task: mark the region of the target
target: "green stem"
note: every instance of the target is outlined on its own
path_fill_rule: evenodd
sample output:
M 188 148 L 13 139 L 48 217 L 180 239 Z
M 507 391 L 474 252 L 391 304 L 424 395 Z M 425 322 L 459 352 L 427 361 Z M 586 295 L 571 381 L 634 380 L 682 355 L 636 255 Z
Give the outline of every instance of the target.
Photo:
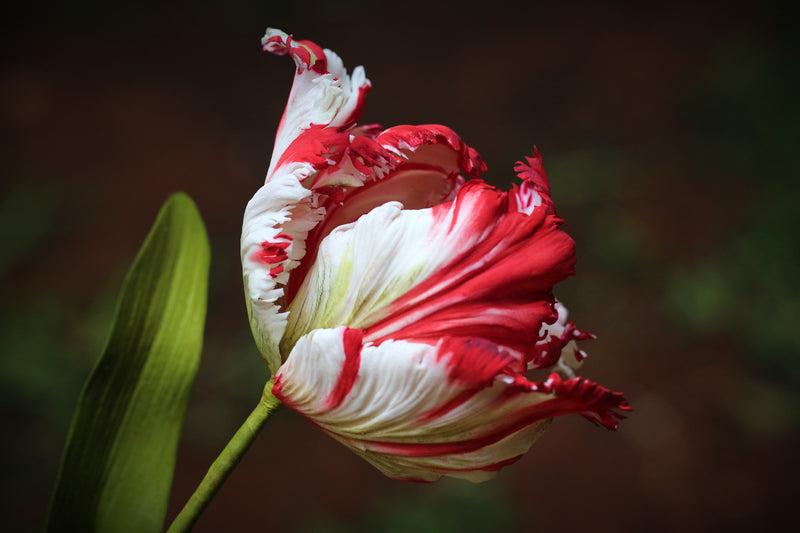
M 266 385 L 259 403 L 214 462 L 193 494 L 169 527 L 168 533 L 176 533 L 190 531 L 202 513 L 230 474 L 242 458 L 271 414 L 283 404 L 271 392 L 274 380 L 270 379 Z

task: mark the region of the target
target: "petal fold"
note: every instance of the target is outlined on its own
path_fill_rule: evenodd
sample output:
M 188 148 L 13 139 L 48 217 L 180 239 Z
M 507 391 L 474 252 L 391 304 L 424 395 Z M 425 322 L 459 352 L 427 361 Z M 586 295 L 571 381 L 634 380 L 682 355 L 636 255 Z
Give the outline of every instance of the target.
M 288 101 L 277 132 L 268 178 L 277 170 L 277 163 L 291 143 L 304 131 L 313 125 L 344 129 L 356 123 L 362 113 L 367 93 L 371 85 L 362 67 L 357 67 L 350 77 L 338 55 L 310 41 L 298 41 L 280 30 L 269 28 L 262 39 L 263 50 L 279 55 L 288 54 L 294 59 L 297 69 Z
M 405 211 L 428 208 L 452 200 L 464 181 L 463 175 L 476 176 L 485 170 L 485 165 L 475 151 L 467 145 L 449 128 L 436 125 L 392 127 L 374 138 L 366 135 L 345 137 L 345 133 L 332 133 L 327 129 L 312 128 L 298 138 L 298 152 L 293 152 L 291 159 L 310 161 L 315 170 L 314 177 L 303 184 L 313 190 L 325 215 L 321 223 L 308 235 L 307 248 L 313 252 L 303 259 L 300 266 L 287 287 L 287 298 L 290 303 L 294 300 L 308 271 L 317 259 L 317 251 L 323 239 L 336 228 L 355 222 L 359 217 L 388 202 L 399 201 Z
M 259 349 L 273 371 L 281 361 L 278 344 L 286 325 L 287 311 L 316 257 L 320 241 L 336 227 L 356 221 L 361 215 L 391 200 L 399 200 L 408 210 L 429 207 L 450 199 L 465 179 L 461 175 L 475 176 L 486 169 L 478 154 L 448 128 L 436 125 L 398 127 L 382 132 L 378 125 L 354 126 L 361 114 L 370 83 L 359 66 L 350 77 L 337 54 L 310 41 L 300 41 L 279 30 L 268 29 L 262 41 L 265 50 L 280 55 L 288 54 L 295 60 L 296 72 L 290 95 L 277 135 L 265 186 L 254 196 L 245 212 L 242 239 L 242 260 L 251 324 Z
M 283 288 L 291 271 L 305 254 L 305 237 L 321 218 L 322 214 L 313 204 L 310 191 L 304 188 L 289 174 L 266 183 L 255 195 L 246 206 L 241 241 L 241 257 L 248 314 L 256 343 L 271 370 L 275 372 L 282 362 L 279 350 L 279 342 L 286 328 L 287 313 L 282 310 Z
M 528 382 L 519 372 L 519 361 L 503 349 L 481 339 L 447 337 L 435 345 L 390 340 L 377 345 L 368 342 L 357 348 L 353 343 L 362 334 L 345 327 L 314 331 L 300 339 L 278 374 L 273 392 L 284 402 L 391 477 L 404 480 L 432 481 L 444 475 L 478 481 L 487 479 L 504 466 L 517 460 L 541 434 L 553 416 L 570 413 L 578 413 L 612 429 L 628 405 L 622 396 L 579 378 L 563 382 L 555 373 L 545 382 Z
M 392 478 L 429 482 L 446 475 L 481 482 L 522 456 L 556 416 L 575 413 L 612 430 L 630 407 L 624 397 L 574 374 L 586 355 L 576 343 L 595 337 L 568 321 L 566 308 L 553 297 L 553 286 L 574 272 L 575 247 L 555 209 L 539 150 L 515 165 L 519 181 L 506 193 L 479 180 L 487 165 L 451 128 L 433 124 L 396 126 L 385 130 L 378 124 L 357 125 L 371 84 L 360 66 L 349 75 L 338 55 L 312 42 L 297 40 L 280 30 L 268 29 L 262 41 L 265 51 L 293 58 L 297 71 L 279 128 L 265 183 L 248 204 L 243 223 L 241 254 L 249 317 L 257 345 L 276 380 L 273 390 L 277 397 Z M 527 373 L 547 369 L 549 378 L 537 382 Z
M 396 201 L 383 204 L 352 223 L 337 226 L 321 243 L 310 269 L 291 304 L 289 324 L 284 341 L 285 352 L 307 331 L 345 325 L 364 329 L 368 340 L 378 343 L 388 339 L 410 339 L 432 343 L 447 335 L 477 335 L 510 349 L 526 362 L 542 358 L 535 345 L 544 338 L 543 325 L 555 323 L 558 317 L 551 287 L 574 272 L 574 242 L 561 228 L 561 219 L 544 207 L 535 208 L 528 214 L 516 210 L 508 195 L 474 179 L 458 190 L 455 200 L 426 209 L 409 210 Z

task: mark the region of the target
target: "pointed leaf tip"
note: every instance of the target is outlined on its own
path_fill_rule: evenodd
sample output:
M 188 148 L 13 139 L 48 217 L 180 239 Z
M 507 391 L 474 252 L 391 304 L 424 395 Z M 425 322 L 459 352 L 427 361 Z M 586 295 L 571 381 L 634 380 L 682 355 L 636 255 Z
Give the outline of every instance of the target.
M 74 414 L 48 516 L 46 531 L 161 531 L 165 517 L 181 428 L 199 362 L 205 321 L 210 249 L 204 224 L 193 201 L 185 193 L 175 193 L 166 201 L 125 279 L 119 298 L 111 334 L 104 352 L 86 382 Z

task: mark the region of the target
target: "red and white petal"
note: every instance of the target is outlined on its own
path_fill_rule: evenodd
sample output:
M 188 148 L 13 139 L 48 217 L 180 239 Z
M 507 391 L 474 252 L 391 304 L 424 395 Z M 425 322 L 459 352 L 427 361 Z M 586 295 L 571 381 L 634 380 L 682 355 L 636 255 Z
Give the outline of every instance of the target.
M 479 154 L 472 148 L 465 144 L 453 130 L 445 126 L 434 124 L 427 124 L 416 126 L 408 125 L 396 126 L 385 130 L 376 137 L 376 141 L 383 147 L 400 155 L 410 164 L 419 167 L 438 170 L 447 173 L 460 169 L 463 173 L 472 178 L 476 178 L 486 171 L 486 166 Z
M 578 348 L 576 341 L 595 339 L 594 335 L 577 329 L 573 323 L 567 321 L 568 312 L 561 302 L 556 302 L 555 308 L 558 315 L 556 322 L 549 324 L 543 324 L 540 333 L 541 340 L 535 346 L 532 354 L 529 358 L 528 365 L 531 369 L 549 368 L 555 366 L 565 374 L 571 377 L 575 376 L 574 371 L 578 369 L 587 355 L 584 351 Z
M 362 67 L 357 67 L 350 77 L 338 55 L 310 41 L 298 41 L 282 31 L 269 28 L 262 40 L 264 50 L 280 55 L 289 53 L 294 60 L 297 68 L 290 95 L 276 137 L 275 145 L 267 179 L 271 178 L 278 167 L 278 161 L 287 149 L 301 133 L 313 125 L 319 125 L 342 130 L 355 124 L 363 111 L 366 95 L 371 85 Z
M 426 174 L 432 179 L 448 179 L 461 173 L 475 179 L 487 169 L 478 152 L 470 147 L 450 128 L 434 124 L 414 126 L 407 125 L 393 127 L 379 133 L 370 131 L 366 134 L 357 135 L 351 130 L 348 142 L 343 138 L 326 141 L 327 146 L 347 145 L 342 152 L 346 157 L 329 158 L 330 166 L 317 176 L 312 187 L 317 188 L 340 183 L 343 174 L 348 176 L 346 185 L 356 182 L 372 187 L 388 182 L 409 171 L 416 175 Z M 402 190 L 396 190 L 401 194 L 392 198 L 404 201 Z
M 353 222 L 362 215 L 389 201 L 400 201 L 405 209 L 422 209 L 452 200 L 456 191 L 464 182 L 463 174 L 474 178 L 485 170 L 485 165 L 475 150 L 469 147 L 451 129 L 437 125 L 418 126 L 401 126 L 387 130 L 373 139 L 370 135 L 359 136 L 349 135 L 349 142 L 345 138 L 346 134 L 318 128 L 304 132 L 290 148 L 291 155 L 286 157 L 309 161 L 319 172 L 303 184 L 319 193 L 320 203 L 325 209 L 325 220 L 308 236 L 308 248 L 315 251 L 322 240 L 336 227 Z M 288 301 L 293 300 L 309 268 L 317 256 L 311 253 L 303 262 L 287 290 Z
M 363 328 L 376 321 L 391 304 L 414 286 L 418 279 L 428 276 L 446 259 L 437 249 L 427 245 L 433 220 L 431 209 L 405 211 L 399 202 L 389 202 L 374 209 L 353 223 L 337 227 L 322 241 L 311 269 L 289 307 L 289 322 L 282 343 L 283 353 L 288 353 L 299 339 L 309 331 L 347 325 L 354 328 Z
M 259 350 L 273 372 L 281 365 L 279 342 L 285 330 L 287 319 L 287 312 L 281 310 L 284 291 L 291 270 L 296 267 L 305 253 L 305 240 L 307 233 L 321 220 L 322 214 L 313 203 L 313 195 L 299 183 L 292 174 L 284 174 L 267 183 L 255 194 L 246 207 L 241 238 L 241 256 L 248 311 L 253 332 Z
M 528 450 L 553 416 L 570 413 L 579 413 L 610 428 L 616 428 L 617 410 L 627 410 L 627 404 L 622 396 L 580 379 L 563 382 L 555 373 L 546 382 L 531 383 L 518 373 L 519 361 L 506 351 L 480 339 L 444 338 L 435 345 L 389 340 L 379 345 L 361 344 L 364 332 L 342 327 L 335 329 L 313 331 L 299 340 L 284 366 L 278 372 L 273 392 L 283 401 L 391 477 L 409 480 L 432 481 L 444 475 L 482 481 L 504 466 L 512 463 Z
M 400 481 L 433 482 L 444 476 L 462 479 L 477 483 L 488 480 L 495 476 L 499 470 L 516 462 L 524 455 L 549 426 L 553 419 L 546 419 L 520 429 L 508 437 L 470 452 L 433 455 L 402 455 L 398 458 L 398 447 L 358 448 L 350 447 L 358 454 L 375 466 L 387 476 Z
M 367 328 L 367 339 L 376 342 L 388 338 L 434 339 L 443 335 L 469 332 L 515 350 L 528 360 L 535 356 L 531 347 L 541 339 L 540 332 L 542 325 L 555 322 L 557 317 L 551 290 L 554 284 L 572 274 L 575 260 L 574 243 L 567 233 L 561 230 L 561 219 L 545 208 L 535 208 L 528 214 L 517 210 L 507 194 L 495 190 L 477 180 L 473 180 L 460 189 L 454 202 L 434 207 L 435 230 L 440 248 L 449 260 L 428 278 L 420 278 L 417 285 L 394 302 L 384 318 Z
M 334 227 L 355 221 L 358 217 L 376 207 L 390 201 L 398 201 L 407 209 L 420 209 L 434 206 L 452 200 L 456 192 L 464 183 L 464 176 L 476 178 L 486 170 L 486 166 L 476 151 L 464 143 L 454 131 L 444 126 L 430 124 L 417 126 L 397 126 L 384 131 L 374 138 L 363 136 L 351 137 L 343 163 L 321 171 L 315 179 L 314 187 L 330 183 L 328 175 L 336 176 L 337 183 L 347 185 L 360 180 L 361 184 L 355 187 L 342 189 L 341 197 L 329 203 L 325 227 L 320 228 L 320 239 L 329 233 Z M 349 183 L 342 183 L 343 176 L 348 176 Z
M 286 325 L 286 307 L 292 301 L 316 255 L 318 244 L 334 227 L 352 222 L 365 213 L 391 199 L 398 199 L 409 209 L 428 207 L 449 199 L 463 182 L 461 172 L 474 176 L 486 169 L 480 157 L 451 130 L 442 126 L 408 126 L 392 129 L 379 135 L 376 126 L 352 127 L 360 114 L 369 84 L 361 69 L 356 69 L 351 80 L 337 55 L 309 41 L 297 41 L 279 30 L 268 30 L 263 42 L 265 50 L 278 54 L 290 54 L 295 60 L 297 71 L 290 98 L 278 134 L 266 185 L 252 200 L 245 215 L 242 243 L 242 257 L 252 325 L 259 347 L 273 370 L 277 364 L 276 343 Z
M 479 336 L 515 351 L 520 359 L 530 360 L 535 357 L 534 345 L 542 339 L 541 325 L 555 323 L 557 316 L 551 291 L 552 286 L 572 273 L 574 261 L 574 242 L 560 227 L 560 219 L 540 208 L 529 213 L 509 212 L 508 196 L 475 179 L 459 191 L 454 201 L 430 209 L 404 210 L 400 204 L 390 202 L 375 209 L 355 222 L 335 228 L 321 243 L 312 266 L 290 307 L 291 313 L 283 347 L 286 352 L 308 330 L 345 325 L 365 329 L 368 340 L 378 343 L 388 338 L 424 340 L 430 344 L 447 335 Z
M 525 162 L 519 160 L 513 168 L 522 181 L 521 185 L 514 185 L 511 198 L 515 205 L 514 209 L 528 214 L 537 207 L 544 204 L 546 210 L 550 213 L 555 214 L 555 207 L 551 197 L 548 178 L 543 166 L 542 157 L 538 148 L 534 147 L 534 157 L 525 156 Z

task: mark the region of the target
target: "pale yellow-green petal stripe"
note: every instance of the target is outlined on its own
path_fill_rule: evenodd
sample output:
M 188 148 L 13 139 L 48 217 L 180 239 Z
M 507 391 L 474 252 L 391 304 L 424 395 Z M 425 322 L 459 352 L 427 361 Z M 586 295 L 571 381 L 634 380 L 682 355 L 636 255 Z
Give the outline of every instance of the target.
M 430 209 L 404 210 L 399 202 L 389 202 L 372 210 L 353 223 L 337 227 L 321 242 L 318 255 L 296 297 L 289 307 L 288 327 L 281 342 L 281 350 L 285 358 L 300 337 L 313 330 L 333 328 L 343 325 L 354 328 L 365 328 L 384 317 L 395 300 L 406 293 L 443 263 L 450 260 L 447 249 L 431 237 L 434 222 Z

